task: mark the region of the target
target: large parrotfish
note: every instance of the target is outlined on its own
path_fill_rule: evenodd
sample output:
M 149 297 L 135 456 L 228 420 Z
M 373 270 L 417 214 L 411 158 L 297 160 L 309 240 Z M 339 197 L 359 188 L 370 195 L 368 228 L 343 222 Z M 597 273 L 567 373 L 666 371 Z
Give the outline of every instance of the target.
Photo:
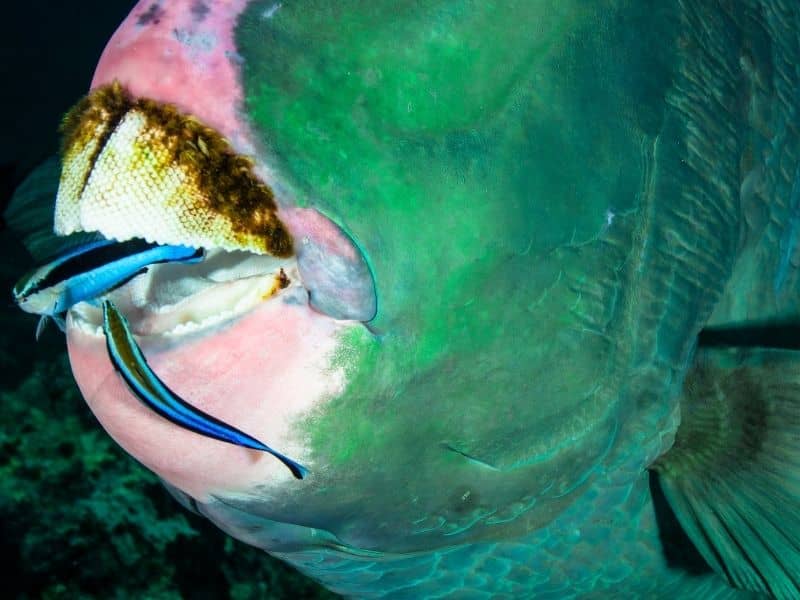
M 66 334 L 73 373 L 87 402 L 111 437 L 163 480 L 178 499 L 232 535 L 281 558 L 338 593 L 358 598 L 734 598 L 763 595 L 800 599 L 800 352 L 773 342 L 800 320 L 800 7 L 796 0 L 557 0 L 501 1 L 143 0 L 114 34 L 99 62 L 90 93 L 65 117 L 61 180 L 55 210 L 56 233 L 98 232 L 107 239 L 204 248 L 207 259 L 197 264 L 158 264 L 107 294 L 102 304 L 130 333 L 122 362 L 138 348 L 155 375 L 186 404 L 277 449 L 308 469 L 300 480 L 272 455 L 189 431 L 149 409 L 116 371 L 99 305 L 79 302 L 67 312 Z M 674 550 L 667 530 L 674 517 L 692 545 Z M 710 568 L 689 568 L 681 553 L 698 551 Z

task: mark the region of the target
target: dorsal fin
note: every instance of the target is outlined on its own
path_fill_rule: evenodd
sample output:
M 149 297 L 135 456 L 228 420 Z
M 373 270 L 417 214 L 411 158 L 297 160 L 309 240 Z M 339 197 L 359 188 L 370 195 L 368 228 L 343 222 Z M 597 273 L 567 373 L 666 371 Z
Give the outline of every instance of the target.
M 711 567 L 734 587 L 766 593 L 781 599 L 800 598 L 800 351 L 758 348 L 705 348 L 700 350 L 685 381 L 681 403 L 682 420 L 672 449 L 653 465 L 667 499 L 683 528 Z
M 60 162 L 57 156 L 53 156 L 36 167 L 16 189 L 6 210 L 4 216 L 10 230 L 18 237 L 37 263 L 43 263 L 52 257 L 60 254 L 75 246 L 84 244 L 100 238 L 100 234 L 93 232 L 82 232 L 66 236 L 57 236 L 53 230 L 53 215 L 60 174 Z

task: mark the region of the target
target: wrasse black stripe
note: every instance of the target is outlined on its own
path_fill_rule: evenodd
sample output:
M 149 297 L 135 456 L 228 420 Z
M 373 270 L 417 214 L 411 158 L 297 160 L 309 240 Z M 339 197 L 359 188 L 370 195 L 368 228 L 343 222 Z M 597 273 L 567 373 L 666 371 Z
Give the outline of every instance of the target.
M 102 268 L 117 261 L 158 247 L 158 244 L 148 242 L 142 239 L 135 238 L 124 242 L 117 242 L 113 240 L 103 240 L 89 246 L 82 252 L 74 252 L 69 254 L 40 280 L 33 287 L 29 292 L 34 293 L 86 272 Z M 189 259 L 198 259 L 203 257 L 203 249 L 197 249 Z M 166 256 L 162 259 L 154 260 L 150 264 L 170 262 L 174 259 Z

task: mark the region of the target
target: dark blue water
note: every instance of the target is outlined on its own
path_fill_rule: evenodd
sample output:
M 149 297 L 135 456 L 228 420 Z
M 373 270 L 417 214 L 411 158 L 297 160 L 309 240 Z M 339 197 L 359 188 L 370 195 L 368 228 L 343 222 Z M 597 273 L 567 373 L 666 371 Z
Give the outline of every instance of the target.
M 204 520 L 185 512 L 168 496 L 155 477 L 122 452 L 101 429 L 80 396 L 69 371 L 63 335 L 53 326 L 34 344 L 35 318 L 11 306 L 10 290 L 16 280 L 34 261 L 3 222 L 0 232 L 0 486 L 0 556 L 5 574 L 2 595 L 7 598 L 260 598 L 325 597 L 325 591 L 262 552 L 231 540 Z M 115 0 L 86 0 L 79 2 L 4 2 L 0 22 L 0 205 L 4 210 L 13 192 L 31 171 L 58 151 L 57 128 L 63 113 L 87 91 L 98 58 L 108 38 L 131 8 L 134 2 Z M 46 202 L 47 189 L 40 196 Z

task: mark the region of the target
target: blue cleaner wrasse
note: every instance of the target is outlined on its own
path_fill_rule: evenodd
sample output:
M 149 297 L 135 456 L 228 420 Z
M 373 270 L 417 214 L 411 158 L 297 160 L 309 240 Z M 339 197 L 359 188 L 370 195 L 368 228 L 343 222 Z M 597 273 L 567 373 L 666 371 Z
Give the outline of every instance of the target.
M 207 437 L 252 449 L 270 453 L 287 466 L 295 478 L 303 479 L 307 473 L 306 468 L 271 448 L 253 437 L 190 405 L 166 386 L 151 369 L 135 340 L 126 319 L 110 300 L 103 300 L 103 326 L 109 356 L 114 367 L 137 398 L 148 407 L 174 424 Z
M 49 316 L 63 328 L 63 315 L 73 306 L 84 301 L 92 301 L 120 286 L 146 271 L 149 265 L 170 262 L 200 262 L 204 256 L 204 250 L 180 245 L 162 245 L 151 243 L 139 238 L 121 242 L 110 239 L 96 239 L 71 248 L 22 277 L 13 289 L 13 296 L 19 307 L 27 312 L 42 315 L 37 331 L 37 338 Z

